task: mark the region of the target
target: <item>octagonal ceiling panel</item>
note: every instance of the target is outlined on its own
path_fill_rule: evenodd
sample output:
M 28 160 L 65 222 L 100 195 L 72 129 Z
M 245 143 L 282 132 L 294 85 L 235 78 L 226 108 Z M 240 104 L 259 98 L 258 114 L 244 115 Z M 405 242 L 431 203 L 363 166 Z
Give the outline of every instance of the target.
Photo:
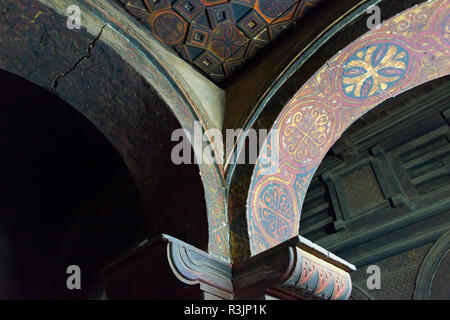
M 218 83 L 231 76 L 242 65 L 259 51 L 302 17 L 308 10 L 324 0 L 115 0 L 120 2 L 130 14 L 144 23 L 158 39 L 174 49 L 181 57 L 214 81 Z

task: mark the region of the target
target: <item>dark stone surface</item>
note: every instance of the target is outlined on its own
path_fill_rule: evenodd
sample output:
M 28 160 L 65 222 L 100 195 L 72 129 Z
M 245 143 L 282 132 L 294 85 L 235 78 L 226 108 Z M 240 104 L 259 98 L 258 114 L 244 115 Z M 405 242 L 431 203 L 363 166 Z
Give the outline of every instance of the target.
M 412 300 L 414 289 L 414 283 L 421 263 L 432 244 L 428 244 L 423 246 L 383 260 L 375 264 L 381 268 L 381 290 L 375 289 L 371 290 L 367 289 L 367 279 L 371 274 L 366 273 L 368 265 L 361 267 L 358 271 L 351 273 L 353 283 L 355 283 L 367 293 L 375 299 L 388 300 Z
M 0 70 L 0 146 L 2 153 L 0 171 L 0 299 L 31 299 L 100 298 L 103 289 L 100 269 L 103 265 L 125 253 L 145 238 L 144 214 L 137 188 L 129 171 L 118 153 L 92 123 L 69 105 L 44 89 L 6 71 Z M 73 264 L 80 266 L 82 273 L 82 290 L 69 291 L 66 286 L 66 268 Z
M 180 127 L 179 123 L 159 96 L 136 71 L 108 46 L 103 43 L 101 33 L 94 36 L 87 33 L 85 29 L 70 31 L 65 26 L 65 19 L 38 2 L 25 0 L 20 2 L 7 0 L 0 3 L 0 67 L 35 83 L 57 95 L 80 112 L 95 125 L 117 151 L 131 173 L 144 207 L 146 220 L 145 227 L 148 238 L 164 232 L 175 236 L 206 251 L 208 244 L 208 230 L 205 200 L 202 184 L 197 166 L 174 166 L 170 160 L 170 153 L 175 143 L 170 142 L 170 136 L 173 130 Z M 122 211 L 123 219 L 129 214 L 126 209 Z M 52 120 L 58 122 L 56 115 Z

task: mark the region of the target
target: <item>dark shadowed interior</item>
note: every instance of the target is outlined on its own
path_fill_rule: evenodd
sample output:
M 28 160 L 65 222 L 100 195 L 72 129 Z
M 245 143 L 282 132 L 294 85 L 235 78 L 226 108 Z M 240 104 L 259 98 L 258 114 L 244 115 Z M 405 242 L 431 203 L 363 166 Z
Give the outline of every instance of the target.
M 100 298 L 103 289 L 99 272 L 102 267 L 144 239 L 144 219 L 138 193 L 128 169 L 116 151 L 90 121 L 69 105 L 48 91 L 10 73 L 0 70 L 0 93 L 3 98 L 0 109 L 0 254 L 2 262 L 0 266 L 0 298 Z M 82 272 L 82 286 L 85 290 L 67 290 L 65 285 L 67 277 L 66 270 L 69 265 L 78 265 Z

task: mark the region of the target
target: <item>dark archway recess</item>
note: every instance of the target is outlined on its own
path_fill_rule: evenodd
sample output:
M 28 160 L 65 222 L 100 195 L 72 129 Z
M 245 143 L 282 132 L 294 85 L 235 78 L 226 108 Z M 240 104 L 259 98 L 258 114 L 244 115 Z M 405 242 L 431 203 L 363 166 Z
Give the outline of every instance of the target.
M 131 173 L 144 207 L 146 235 L 150 239 L 163 233 L 168 234 L 204 250 L 208 249 L 208 222 L 204 193 L 198 165 L 175 166 L 171 160 L 172 143 L 170 139 L 173 131 L 182 126 L 167 101 L 161 97 L 161 92 L 139 72 L 149 67 L 149 60 L 133 53 L 136 48 L 128 42 L 125 47 L 120 47 L 120 41 L 112 27 L 113 23 L 94 18 L 91 33 L 85 28 L 75 31 L 66 28 L 66 18 L 44 3 L 32 1 L 4 1 L 0 3 L 5 19 L 0 19 L 0 54 L 1 68 L 20 76 L 52 92 L 68 103 L 93 123 L 117 151 Z M 152 69 L 157 79 L 167 80 L 160 71 Z M 129 62 L 124 56 L 131 56 L 139 60 Z M 86 14 L 90 16 L 92 7 L 87 6 Z M 169 90 L 177 102 L 179 97 Z M 33 19 L 37 14 L 40 19 Z
M 0 94 L 2 98 L 0 105 L 0 293 L 1 299 L 33 299 L 98 298 L 102 295 L 103 287 L 100 268 L 128 251 L 145 238 L 145 218 L 138 191 L 131 174 L 119 154 L 91 122 L 69 105 L 41 87 L 8 72 L 0 70 Z M 66 286 L 66 268 L 73 264 L 81 267 L 82 290 L 68 290 Z

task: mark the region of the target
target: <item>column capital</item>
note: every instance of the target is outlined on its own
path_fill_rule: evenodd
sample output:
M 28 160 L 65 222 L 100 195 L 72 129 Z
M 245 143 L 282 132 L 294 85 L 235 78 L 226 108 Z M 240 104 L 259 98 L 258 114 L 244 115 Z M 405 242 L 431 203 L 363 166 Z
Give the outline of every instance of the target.
M 155 239 L 145 242 L 124 258 L 104 268 L 107 296 L 111 299 L 223 299 L 227 300 L 240 299 L 264 299 L 266 293 L 276 298 L 291 299 L 347 299 L 351 292 L 351 280 L 349 274 L 355 267 L 308 240 L 299 236 L 291 239 L 244 262 L 232 265 L 222 261 L 207 253 L 168 235 L 162 235 Z

